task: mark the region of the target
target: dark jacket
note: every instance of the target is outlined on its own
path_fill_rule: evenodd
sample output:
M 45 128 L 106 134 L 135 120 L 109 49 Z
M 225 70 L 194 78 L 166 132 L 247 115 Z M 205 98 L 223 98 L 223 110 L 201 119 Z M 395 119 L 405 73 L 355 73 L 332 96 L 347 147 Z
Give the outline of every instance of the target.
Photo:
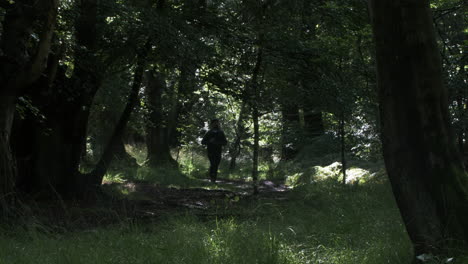
M 223 146 L 227 144 L 227 140 L 224 133 L 221 129 L 213 128 L 208 131 L 203 138 L 201 143 L 208 146 L 208 151 L 213 150 L 221 150 Z

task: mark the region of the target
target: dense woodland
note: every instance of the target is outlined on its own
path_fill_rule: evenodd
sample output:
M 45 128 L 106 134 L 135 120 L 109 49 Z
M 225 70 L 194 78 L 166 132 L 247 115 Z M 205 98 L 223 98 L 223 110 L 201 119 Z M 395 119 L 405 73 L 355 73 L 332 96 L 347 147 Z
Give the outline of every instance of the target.
M 219 118 L 229 144 L 224 148 L 220 176 L 226 182 L 247 184 L 243 196 L 233 190 L 232 200 L 250 206 L 276 193 L 265 194 L 266 183 L 285 184 L 293 200 L 319 200 L 331 193 L 348 196 L 374 186 L 390 186 L 389 204 L 397 209 L 395 216 L 410 244 L 408 258 L 377 260 L 373 258 L 310 260 L 315 251 L 297 251 L 306 256 L 299 263 L 430 263 L 467 263 L 468 223 L 468 168 L 467 2 L 463 0 L 402 1 L 384 0 L 103 0 L 0 0 L 0 200 L 3 223 L 24 222 L 27 230 L 35 214 L 24 210 L 54 212 L 47 205 L 58 203 L 65 212 L 79 202 L 82 210 L 115 203 L 130 203 L 131 197 L 113 197 L 111 186 L 142 183 L 190 190 L 188 182 L 216 193 L 226 187 L 207 183 L 206 150 L 200 143 L 211 119 Z M 369 173 L 367 179 L 356 177 L 352 169 L 365 167 L 370 164 L 382 173 Z M 231 263 L 297 263 L 277 256 L 265 260 L 235 261 Z M 207 259 L 203 260 L 180 260 L 166 263 L 229 263 L 227 254 L 217 261 Z M 330 179 L 320 180 L 319 169 L 335 165 Z M 0 262 L 24 264 L 0 250 Z M 160 263 L 149 260 L 102 261 L 102 263 Z M 385 196 L 374 192 L 375 199 L 365 200 L 372 204 Z M 312 204 L 302 210 L 317 210 Z M 335 203 L 347 203 L 346 198 Z

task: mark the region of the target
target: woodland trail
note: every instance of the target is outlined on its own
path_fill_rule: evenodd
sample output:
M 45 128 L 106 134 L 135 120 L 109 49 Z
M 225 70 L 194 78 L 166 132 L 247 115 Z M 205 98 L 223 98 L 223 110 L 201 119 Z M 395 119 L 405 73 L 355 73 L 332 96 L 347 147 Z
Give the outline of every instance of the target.
M 209 219 L 236 216 L 251 217 L 250 211 L 245 209 L 255 205 L 252 201 L 273 200 L 281 201 L 286 200 L 290 188 L 282 184 L 274 183 L 270 181 L 259 181 L 259 195 L 252 195 L 252 183 L 240 180 L 230 180 L 220 179 L 215 185 L 206 180 L 195 180 L 193 187 L 188 186 L 183 188 L 175 187 L 170 187 L 143 181 L 116 183 L 107 183 L 102 186 L 102 194 L 88 201 L 47 200 L 26 202 L 21 214 L 27 219 L 35 219 L 52 230 L 60 232 L 67 230 L 86 230 L 128 222 L 141 223 L 158 221 L 161 217 L 187 215 L 191 215 L 203 219 Z
M 286 200 L 286 193 L 291 189 L 283 184 L 278 184 L 271 181 L 259 181 L 259 195 L 252 195 L 252 183 L 240 180 L 231 180 L 221 179 L 215 184 L 210 184 L 208 180 L 201 180 L 206 188 L 185 188 L 165 187 L 143 182 L 137 183 L 127 183 L 123 187 L 138 196 L 132 202 L 134 207 L 133 210 L 136 218 L 151 218 L 168 213 L 174 214 L 181 213 L 187 213 L 204 217 L 220 217 L 232 215 L 239 211 L 239 202 L 252 199 L 269 199 Z

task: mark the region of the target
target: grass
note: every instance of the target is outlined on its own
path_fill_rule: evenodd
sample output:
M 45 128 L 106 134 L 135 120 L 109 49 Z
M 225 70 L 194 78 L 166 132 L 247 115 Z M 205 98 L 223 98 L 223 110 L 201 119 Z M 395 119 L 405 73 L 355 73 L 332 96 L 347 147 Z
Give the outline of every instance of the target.
M 158 263 L 223 264 L 227 263 L 286 264 L 322 263 L 327 264 L 410 264 L 412 258 L 411 245 L 402 223 L 386 178 L 378 173 L 379 167 L 354 166 L 350 170 L 359 169 L 357 173 L 364 176 L 359 184 L 339 185 L 339 176 L 334 165 L 322 167 L 309 167 L 305 165 L 283 164 L 275 173 L 284 173 L 295 188 L 282 199 L 262 197 L 241 199 L 233 202 L 234 206 L 218 209 L 224 212 L 228 211 L 231 216 L 220 218 L 197 217 L 189 212 L 160 217 L 152 222 L 139 223 L 123 220 L 117 225 L 89 228 L 83 231 L 50 231 L 39 224 L 22 228 L 0 230 L 0 263 L 113 263 Z M 198 183 L 195 178 L 185 176 L 179 172 L 164 170 L 153 172 L 144 170 L 136 174 L 139 179 L 161 183 L 178 182 L 183 185 Z M 467 263 L 465 259 L 456 259 L 453 263 Z M 444 263 L 445 260 L 435 261 L 427 263 Z

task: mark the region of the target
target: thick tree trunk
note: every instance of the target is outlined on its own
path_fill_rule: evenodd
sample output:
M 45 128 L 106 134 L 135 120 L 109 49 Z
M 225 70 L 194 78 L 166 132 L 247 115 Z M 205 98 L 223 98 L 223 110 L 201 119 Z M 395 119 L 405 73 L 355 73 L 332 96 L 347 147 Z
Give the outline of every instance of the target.
M 168 93 L 168 101 L 169 109 L 167 115 L 165 116 L 166 130 L 169 148 L 176 146 L 178 142 L 177 133 L 177 129 L 178 123 L 180 116 L 182 105 L 180 102 L 180 90 L 181 86 L 185 81 L 184 79 L 188 76 L 181 76 L 181 80 L 179 80 L 179 85 L 173 85 Z
M 16 176 L 16 169 L 14 159 L 10 147 L 10 139 L 12 126 L 16 104 L 16 98 L 26 87 L 36 81 L 40 76 L 45 67 L 50 50 L 52 36 L 57 15 L 58 1 L 54 0 L 40 0 L 31 5 L 22 1 L 13 2 L 7 5 L 5 16 L 2 23 L 3 27 L 0 44 L 0 82 L 1 86 L 0 91 L 0 190 L 0 200 L 12 193 Z M 33 32 L 39 36 L 39 41 L 35 49 L 30 57 L 31 51 L 27 47 Z M 34 32 L 33 28 L 35 23 L 40 23 L 42 26 L 40 32 Z
M 166 165 L 176 166 L 177 162 L 172 157 L 170 151 L 168 127 L 164 117 L 162 97 L 163 93 L 166 89 L 166 84 L 163 77 L 159 72 L 147 73 L 147 78 L 148 84 L 146 88 L 148 111 L 149 109 L 149 120 L 147 128 L 147 148 L 148 152 L 147 163 L 150 167 L 168 166 Z
M 78 169 L 79 156 L 75 155 L 75 146 L 82 143 L 76 140 L 76 118 L 82 111 L 81 106 L 74 101 L 69 102 L 64 98 L 69 98 L 70 82 L 65 75 L 65 69 L 60 69 L 57 74 L 57 78 L 51 86 L 47 84 L 51 81 L 45 78 L 35 84 L 28 97 L 45 118 L 41 119 L 33 114 L 28 114 L 24 119 L 16 118 L 12 143 L 18 165 L 18 177 L 17 184 L 20 189 L 28 193 L 41 193 L 46 196 L 54 196 L 58 193 L 63 194 L 70 194 L 70 190 L 74 184 L 71 179 Z
M 176 111 L 174 117 L 170 126 L 171 130 L 170 136 L 173 140 L 169 143 L 173 146 L 180 144 L 179 139 L 180 134 L 177 130 L 178 125 L 186 122 L 185 120 L 191 118 L 192 110 L 194 105 L 198 102 L 198 98 L 194 92 L 197 88 L 196 79 L 196 72 L 198 67 L 195 62 L 187 62 L 186 64 L 178 66 L 181 72 L 179 83 L 178 94 L 176 100 L 177 104 L 175 109 L 171 109 Z
M 92 193 L 94 189 L 94 179 L 88 175 L 83 175 L 80 171 L 80 164 L 83 153 L 86 149 L 86 142 L 88 123 L 91 107 L 95 95 L 101 85 L 103 75 L 106 71 L 106 66 L 102 62 L 99 56 L 99 29 L 104 23 L 98 13 L 99 0 L 82 0 L 77 3 L 79 12 L 75 22 L 75 32 L 77 44 L 75 50 L 75 66 L 72 78 L 72 88 L 75 92 L 71 104 L 72 110 L 75 114 L 71 119 L 70 124 L 72 129 L 70 132 L 70 153 L 68 153 L 66 158 L 68 162 L 66 170 L 63 175 L 68 179 L 62 188 L 65 193 L 70 193 L 78 198 L 82 198 L 89 189 Z
M 414 245 L 416 254 L 425 253 L 441 253 L 448 249 L 451 243 L 468 242 L 468 176 L 463 167 L 455 141 L 449 128 L 449 122 L 447 91 L 442 85 L 442 73 L 440 56 L 437 48 L 429 5 L 429 1 L 404 0 L 400 1 L 386 0 L 370 0 L 370 7 L 376 45 L 378 73 L 379 97 L 381 110 L 382 136 L 385 163 L 394 194 L 409 235 Z
M 323 135 L 325 131 L 324 128 L 322 112 L 312 109 L 305 108 L 304 111 L 304 133 L 307 138 L 312 138 L 317 137 Z
M 30 146 L 23 143 L 20 137 L 15 144 L 15 150 L 21 164 L 20 175 L 18 185 L 25 191 L 35 193 L 42 193 L 47 196 L 55 195 L 58 193 L 68 197 L 80 197 L 89 184 L 90 180 L 79 172 L 80 159 L 85 148 L 88 120 L 91 103 L 100 84 L 101 77 L 99 73 L 106 70 L 99 66 L 98 60 L 97 5 L 96 0 L 84 0 L 77 3 L 79 12 L 75 25 L 76 33 L 76 39 L 74 71 L 71 80 L 65 76 L 65 69 L 52 69 L 47 72 L 47 77 L 34 85 L 36 89 L 31 89 L 27 94 L 35 105 L 45 117 L 42 124 L 33 117 L 19 123 L 17 131 L 18 136 L 29 138 Z

